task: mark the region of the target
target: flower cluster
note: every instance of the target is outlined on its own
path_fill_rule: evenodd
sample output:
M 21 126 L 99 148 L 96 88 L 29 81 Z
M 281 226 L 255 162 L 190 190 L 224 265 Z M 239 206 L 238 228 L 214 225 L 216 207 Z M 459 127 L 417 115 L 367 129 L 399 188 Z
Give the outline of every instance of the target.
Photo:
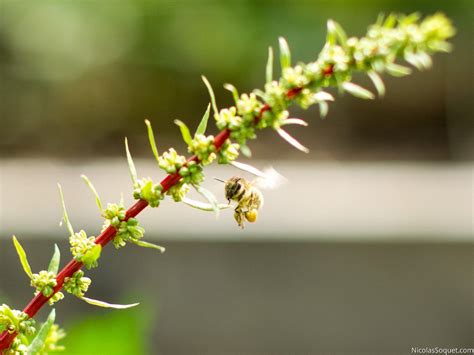
M 236 107 L 233 106 L 228 109 L 222 109 L 219 113 L 215 115 L 216 125 L 221 129 L 229 129 L 231 133 L 230 132 L 230 137 L 236 141 L 241 145 L 245 145 L 247 139 L 255 139 L 256 137 L 254 123 L 254 117 L 252 116 L 246 115 L 245 119 L 238 114 Z
M 117 231 L 113 241 L 115 248 L 119 248 L 125 246 L 126 242 L 134 242 L 138 241 L 143 237 L 145 232 L 144 228 L 140 226 L 138 220 L 134 218 L 130 218 L 126 221 L 121 221 L 117 229 Z
M 122 204 L 113 204 L 109 203 L 106 209 L 102 211 L 102 215 L 105 219 L 103 231 L 111 225 L 117 230 L 113 240 L 114 245 L 117 249 L 126 245 L 126 242 L 135 242 L 141 239 L 144 235 L 145 230 L 139 224 L 138 220 L 134 218 L 130 218 L 126 221 L 126 210 Z
M 208 165 L 212 163 L 216 158 L 216 148 L 214 144 L 214 136 L 211 135 L 207 136 L 198 133 L 190 143 L 188 149 L 189 152 L 196 155 L 202 165 Z
M 49 272 L 45 270 L 43 270 L 38 273 L 33 274 L 31 280 L 31 286 L 35 288 L 40 292 L 46 297 L 50 297 L 54 291 L 54 287 L 57 285 L 56 276 L 53 272 Z
M 178 154 L 174 148 L 170 148 L 170 149 L 158 158 L 158 163 L 160 168 L 162 168 L 165 172 L 169 174 L 173 174 L 177 172 L 186 162 L 186 158 L 183 156 Z
M 109 220 L 109 225 L 112 225 L 113 227 L 118 228 L 121 222 L 125 219 L 126 215 L 126 211 L 123 205 L 122 204 L 108 203 L 107 208 L 102 211 L 102 215 L 108 222 Z
M 27 345 L 23 343 L 22 339 L 17 337 L 13 340 L 11 347 L 6 351 L 2 353 L 5 355 L 22 355 L 27 354 L 28 350 L 28 349 Z
M 63 292 L 54 293 L 54 289 L 57 285 L 56 274 L 50 271 L 43 270 L 38 273 L 32 274 L 31 281 L 31 286 L 37 289 L 35 294 L 42 293 L 46 297 L 51 297 L 47 302 L 51 305 L 60 300 L 64 298 Z
M 4 304 L 0 306 L 0 330 L 4 330 L 10 334 L 16 334 L 17 336 L 13 341 L 9 348 L 2 351 L 2 354 L 7 355 L 42 354 L 46 354 L 50 352 L 64 350 L 63 346 L 57 345 L 58 341 L 65 337 L 65 333 L 58 325 L 54 324 L 54 309 L 50 314 L 47 321 L 41 326 L 40 331 L 36 332 L 35 325 L 35 321 L 22 311 L 10 309 L 8 305 Z
M 241 127 L 242 121 L 242 117 L 238 116 L 236 107 L 234 106 L 227 109 L 222 109 L 219 113 L 215 115 L 216 125 L 220 130 L 227 129 L 233 131 Z
M 179 183 L 173 186 L 169 189 L 167 193 L 170 195 L 175 202 L 179 202 L 183 200 L 183 199 L 189 191 L 191 186 L 183 181 L 180 181 Z
M 101 252 L 101 246 L 95 243 L 95 237 L 92 236 L 88 237 L 85 231 L 81 230 L 81 231 L 70 236 L 69 241 L 71 246 L 70 250 L 75 260 L 82 262 L 88 269 L 98 266 L 98 260 L 100 256 Z
M 21 311 L 12 309 L 6 304 L 2 304 L 0 307 L 0 328 L 1 328 L 7 331 L 11 334 L 16 332 L 28 336 L 34 334 L 35 330 L 34 326 L 35 322 L 34 320 L 29 318 L 27 314 Z
M 85 292 L 87 291 L 91 283 L 91 279 L 87 277 L 84 277 L 84 273 L 82 270 L 78 270 L 70 277 L 65 278 L 63 287 L 67 292 L 76 296 L 77 297 L 83 297 Z
M 64 351 L 65 347 L 61 345 L 56 344 L 67 335 L 66 334 L 64 330 L 60 328 L 57 324 L 52 324 L 51 328 L 49 330 L 42 348 L 41 351 L 42 354 L 47 354 L 53 352 L 57 352 Z
M 150 179 L 148 178 L 142 178 L 136 182 L 134 189 L 133 195 L 135 199 L 141 199 L 147 201 L 150 207 L 159 207 L 160 201 L 164 199 L 164 196 L 162 192 L 163 188 L 160 183 L 156 184 Z
M 179 169 L 179 173 L 180 175 L 183 179 L 182 180 L 185 184 L 198 185 L 202 182 L 204 181 L 204 175 L 203 171 L 202 166 L 198 163 L 194 161 L 188 161 L 187 164 Z
M 228 164 L 236 159 L 239 155 L 239 153 L 240 145 L 236 143 L 230 143 L 232 142 L 228 139 L 223 145 L 217 154 L 218 158 L 218 163 L 221 164 Z
M 237 101 L 236 104 L 238 114 L 242 117 L 245 122 L 250 122 L 254 120 L 254 119 L 259 113 L 263 105 L 258 99 L 256 93 L 251 93 L 250 95 L 243 93 Z
M 305 64 L 299 64 L 294 67 L 289 67 L 284 69 L 282 73 L 282 83 L 284 87 L 291 88 L 301 88 L 306 86 L 310 82 L 310 78 L 306 75 L 305 70 Z
M 190 143 L 188 149 L 197 155 L 200 160 L 199 163 L 195 161 L 186 161 L 185 157 L 179 154 L 172 148 L 170 149 L 161 156 L 158 157 L 158 166 L 170 174 L 178 173 L 182 178 L 179 182 L 170 188 L 166 193 L 169 195 L 177 202 L 181 201 L 189 191 L 191 185 L 198 185 L 204 180 L 204 176 L 202 166 L 199 164 L 210 164 L 216 157 L 214 142 L 214 136 L 209 136 L 207 137 L 202 134 L 197 134 L 194 138 L 189 140 Z

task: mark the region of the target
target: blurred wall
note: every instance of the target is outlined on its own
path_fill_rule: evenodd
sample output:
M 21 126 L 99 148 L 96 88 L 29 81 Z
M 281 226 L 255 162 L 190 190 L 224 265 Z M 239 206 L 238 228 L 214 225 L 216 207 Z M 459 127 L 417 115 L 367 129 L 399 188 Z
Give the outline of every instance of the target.
M 94 279 L 88 296 L 112 302 L 141 302 L 151 323 L 144 332 L 149 354 L 204 354 L 211 355 L 234 354 L 271 355 L 304 354 L 411 354 L 411 347 L 473 347 L 472 258 L 474 251 L 472 244 L 424 244 L 306 243 L 264 243 L 249 241 L 237 243 L 214 242 L 210 243 L 166 243 L 168 251 L 162 256 L 151 250 L 141 250 L 132 246 L 117 251 L 112 248 L 105 249 L 99 267 L 87 273 Z M 12 274 L 1 275 L 0 291 L 7 289 L 12 303 L 25 304 L 32 294 L 25 277 L 19 280 L 21 268 L 14 254 L 0 249 L 0 270 L 10 269 Z M 57 305 L 58 322 L 74 335 L 74 324 L 81 319 L 94 316 L 98 322 L 122 311 L 97 309 L 71 296 Z M 30 260 L 33 267 L 46 263 L 52 250 L 52 243 L 24 242 L 25 249 L 34 251 Z M 108 336 L 108 330 L 103 328 L 99 336 L 103 349 L 114 348 L 113 344 L 124 340 Z M 98 354 L 83 338 L 80 355 Z M 116 350 L 113 355 L 127 354 Z M 68 246 L 60 242 L 61 250 Z M 129 332 L 122 337 L 134 335 Z

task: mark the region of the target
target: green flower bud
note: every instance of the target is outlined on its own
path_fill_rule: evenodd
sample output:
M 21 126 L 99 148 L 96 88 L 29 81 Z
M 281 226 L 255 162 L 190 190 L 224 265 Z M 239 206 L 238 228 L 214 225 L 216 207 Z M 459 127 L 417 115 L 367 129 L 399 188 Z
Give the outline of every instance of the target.
M 255 93 L 251 93 L 250 95 L 246 94 L 242 94 L 236 105 L 238 113 L 247 119 L 244 120 L 248 121 L 249 116 L 251 120 L 256 116 L 262 107 L 262 102 L 258 101 L 257 97 Z
M 186 195 L 189 191 L 190 190 L 190 186 L 183 182 L 181 182 L 173 186 L 168 190 L 168 194 L 172 197 L 175 202 L 180 202 Z
M 148 178 L 144 178 L 137 181 L 134 191 L 134 197 L 137 199 L 142 199 L 148 202 L 151 207 L 158 207 L 162 199 L 163 201 L 164 196 L 162 192 L 163 187 L 159 184 L 154 184 L 152 180 Z
M 272 82 L 265 84 L 265 91 L 263 94 L 264 99 L 270 106 L 274 112 L 284 110 L 288 107 L 287 89 L 280 84 L 280 83 L 276 81 L 272 81 Z
M 17 332 L 20 334 L 28 336 L 34 334 L 35 330 L 34 326 L 35 322 L 34 320 L 29 318 L 27 314 L 21 311 L 12 309 L 6 304 L 2 304 L 0 307 L 0 327 L 7 330 L 11 334 Z
M 100 245 L 95 244 L 95 237 L 93 236 L 87 237 L 86 232 L 82 230 L 78 233 L 76 233 L 69 238 L 69 241 L 71 246 L 70 250 L 75 260 L 82 262 L 89 268 L 96 267 L 97 265 L 97 260 L 100 256 Z
M 57 285 L 56 276 L 53 272 L 45 271 L 47 270 L 43 270 L 38 273 L 32 274 L 31 282 L 31 286 L 37 289 L 37 291 L 42 293 L 46 297 L 50 297 L 54 292 L 53 288 Z
M 145 232 L 144 228 L 140 226 L 138 220 L 134 218 L 131 218 L 126 221 L 122 221 L 117 229 L 117 232 L 113 240 L 114 246 L 118 249 L 126 245 L 126 242 L 130 242 L 137 241 L 143 238 Z
M 87 277 L 84 277 L 84 273 L 82 270 L 78 270 L 70 277 L 66 277 L 64 281 L 64 288 L 67 292 L 76 296 L 77 297 L 83 297 L 85 293 L 88 289 L 91 283 L 91 279 Z
M 18 337 L 13 340 L 13 341 L 9 349 L 6 350 L 2 353 L 5 355 L 22 355 L 27 354 L 28 350 L 28 347 L 25 343 L 24 345 L 22 341 L 23 340 Z
M 53 324 L 49 330 L 42 349 L 42 352 L 46 354 L 47 353 L 51 353 L 63 351 L 65 350 L 65 346 L 57 345 L 58 342 L 66 336 L 66 334 L 63 329 L 59 328 L 58 324 Z
M 168 173 L 171 174 L 175 173 L 182 166 L 186 163 L 186 159 L 184 156 L 178 155 L 175 149 L 171 148 L 170 148 L 168 152 L 165 152 L 162 156 L 158 157 L 158 163 L 160 167 Z
M 289 89 L 294 88 L 300 88 L 304 87 L 308 84 L 310 80 L 307 76 L 305 72 L 305 65 L 301 64 L 294 67 L 288 67 L 283 70 L 283 79 L 282 81 L 284 86 Z
M 218 153 L 218 163 L 221 164 L 227 164 L 235 160 L 239 155 L 239 148 L 240 148 L 239 144 L 233 143 L 228 139 L 221 148 L 219 152 Z
M 218 128 L 222 130 L 226 128 L 231 129 L 229 130 L 234 130 L 239 128 L 242 122 L 242 117 L 241 117 L 237 115 L 237 111 L 235 107 L 231 107 L 228 109 L 223 109 L 217 114 L 215 114 L 216 124 Z
M 126 211 L 123 205 L 114 204 L 108 203 L 107 208 L 102 211 L 102 216 L 106 219 L 107 219 L 111 220 L 111 224 L 114 226 L 124 219 L 126 215 Z
M 211 163 L 216 157 L 215 153 L 216 149 L 214 143 L 214 136 L 210 135 L 211 136 L 205 136 L 201 134 L 197 134 L 191 142 L 188 148 L 189 152 L 197 156 L 199 160 L 203 165 L 207 165 Z

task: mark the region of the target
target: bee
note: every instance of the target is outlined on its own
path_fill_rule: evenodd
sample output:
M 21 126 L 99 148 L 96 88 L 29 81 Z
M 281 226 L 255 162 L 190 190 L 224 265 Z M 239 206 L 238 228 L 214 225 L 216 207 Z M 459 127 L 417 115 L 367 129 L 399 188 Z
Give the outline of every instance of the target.
M 251 172 L 259 177 L 251 181 L 239 176 L 234 176 L 225 181 L 216 178 L 216 180 L 224 183 L 225 196 L 229 203 L 233 201 L 237 202 L 234 212 L 234 218 L 239 226 L 243 229 L 245 220 L 251 223 L 256 222 L 259 210 L 263 207 L 264 202 L 264 198 L 260 189 L 273 189 L 278 187 L 284 182 L 284 178 L 272 168 L 266 169 L 263 173 L 257 169 L 242 163 L 234 163 L 233 165 L 239 168 Z

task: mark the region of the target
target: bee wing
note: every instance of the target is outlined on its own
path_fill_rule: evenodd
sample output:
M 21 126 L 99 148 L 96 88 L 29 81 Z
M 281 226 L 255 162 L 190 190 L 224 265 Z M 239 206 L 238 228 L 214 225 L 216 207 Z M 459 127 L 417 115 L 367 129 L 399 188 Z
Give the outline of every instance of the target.
M 265 177 L 258 177 L 251 183 L 255 186 L 263 190 L 273 190 L 278 188 L 287 183 L 287 179 L 279 173 L 272 167 L 268 167 L 263 170 Z
M 258 177 L 252 181 L 252 184 L 259 188 L 266 190 L 270 190 L 275 189 L 286 183 L 287 179 L 277 172 L 274 168 L 270 167 L 266 168 L 262 171 L 250 165 L 234 161 L 231 164 L 239 169 L 250 173 Z

